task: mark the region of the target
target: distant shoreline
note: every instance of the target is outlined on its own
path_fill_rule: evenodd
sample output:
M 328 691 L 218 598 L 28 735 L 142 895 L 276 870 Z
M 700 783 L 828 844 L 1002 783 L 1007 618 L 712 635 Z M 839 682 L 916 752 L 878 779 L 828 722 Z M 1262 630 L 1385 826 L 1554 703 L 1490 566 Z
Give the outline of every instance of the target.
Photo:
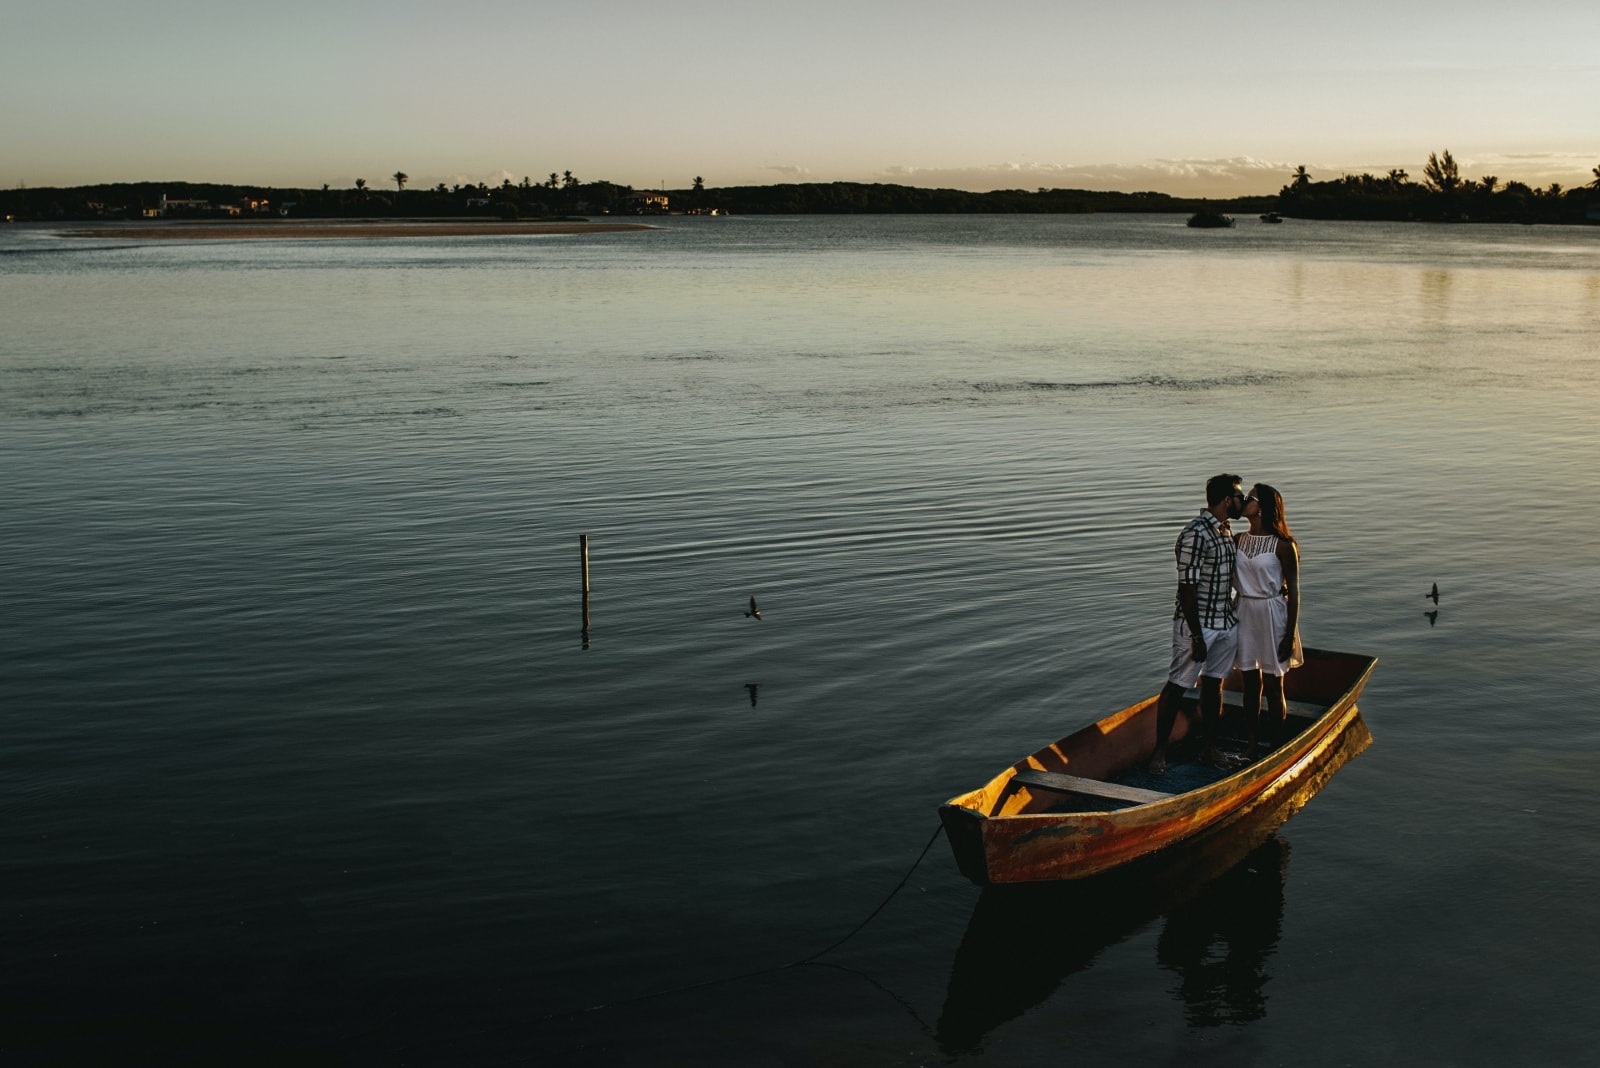
M 328 222 L 271 221 L 249 224 L 133 224 L 111 228 L 62 230 L 62 236 L 104 239 L 213 240 L 256 239 L 373 239 L 421 237 L 561 235 L 649 230 L 654 227 L 641 223 L 539 222 L 396 222 L 384 221 Z

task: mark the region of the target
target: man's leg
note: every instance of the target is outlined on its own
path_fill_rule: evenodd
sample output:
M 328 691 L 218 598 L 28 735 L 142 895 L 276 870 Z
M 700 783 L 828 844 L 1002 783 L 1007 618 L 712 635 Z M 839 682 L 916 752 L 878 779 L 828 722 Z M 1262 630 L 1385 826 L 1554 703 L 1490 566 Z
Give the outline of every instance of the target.
M 1200 759 L 1204 762 L 1220 766 L 1223 759 L 1217 744 L 1220 733 L 1220 719 L 1222 696 L 1222 678 L 1202 675 L 1199 680 L 1201 720 L 1201 740 Z
M 1158 699 L 1155 749 L 1147 765 L 1147 770 L 1154 774 L 1164 774 L 1167 769 L 1167 746 L 1178 715 L 1181 710 L 1185 687 L 1170 681 L 1164 687 Z

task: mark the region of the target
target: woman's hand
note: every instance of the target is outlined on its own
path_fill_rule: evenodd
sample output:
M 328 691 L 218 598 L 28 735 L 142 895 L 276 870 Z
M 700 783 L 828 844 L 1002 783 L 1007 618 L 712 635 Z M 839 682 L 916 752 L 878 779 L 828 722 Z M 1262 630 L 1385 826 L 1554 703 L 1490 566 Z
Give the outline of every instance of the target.
M 1281 640 L 1278 646 L 1278 659 L 1282 662 L 1286 663 L 1290 661 L 1293 655 L 1295 642 L 1293 633 L 1290 632 Z

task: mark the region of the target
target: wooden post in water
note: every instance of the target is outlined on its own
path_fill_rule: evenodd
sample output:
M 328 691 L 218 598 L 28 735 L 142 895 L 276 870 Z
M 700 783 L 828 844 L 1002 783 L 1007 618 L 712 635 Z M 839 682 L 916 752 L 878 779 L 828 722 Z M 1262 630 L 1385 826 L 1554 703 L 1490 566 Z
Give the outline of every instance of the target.
M 582 614 L 582 638 L 583 648 L 587 649 L 589 644 L 590 618 L 590 584 L 588 538 L 587 534 L 579 534 L 579 541 L 581 566 Z

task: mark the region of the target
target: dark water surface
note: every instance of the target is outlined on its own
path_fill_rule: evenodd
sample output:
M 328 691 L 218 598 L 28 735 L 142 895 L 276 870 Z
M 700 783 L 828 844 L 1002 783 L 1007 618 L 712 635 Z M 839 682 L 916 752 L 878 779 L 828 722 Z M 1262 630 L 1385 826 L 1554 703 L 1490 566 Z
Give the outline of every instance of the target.
M 1158 217 L 682 219 L 650 233 L 543 239 L 122 245 L 0 230 L 0 448 L 7 494 L 0 516 L 0 945 L 0 1059 L 7 1063 L 1074 1064 L 1575 1064 L 1593 1061 L 1592 995 L 1599 988 L 1600 771 L 1599 540 L 1600 230 L 1300 223 L 1204 233 Z M 980 892 L 960 878 L 942 840 L 872 924 L 812 965 L 772 971 L 836 942 L 886 897 L 936 829 L 936 806 L 1052 738 L 1159 688 L 1171 602 L 1170 543 L 1218 469 L 1278 486 L 1304 551 L 1306 644 L 1382 657 L 1362 705 L 1376 742 L 1278 835 L 1224 874 L 1165 892 Z M 592 633 L 582 642 L 576 534 L 592 537 Z

